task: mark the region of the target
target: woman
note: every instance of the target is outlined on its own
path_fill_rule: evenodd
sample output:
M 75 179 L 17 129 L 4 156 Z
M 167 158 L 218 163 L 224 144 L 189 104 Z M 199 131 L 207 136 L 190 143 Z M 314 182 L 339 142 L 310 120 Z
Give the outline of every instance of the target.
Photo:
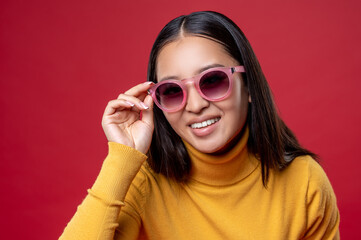
M 216 12 L 198 12 L 176 18 L 166 25 L 157 38 L 151 52 L 148 70 L 148 82 L 135 86 L 109 103 L 105 110 L 102 125 L 109 142 L 109 153 L 103 164 L 102 169 L 94 185 L 63 233 L 61 239 L 307 239 L 339 239 L 339 216 L 334 193 L 325 173 L 314 159 L 315 155 L 301 147 L 294 136 L 277 114 L 268 85 L 250 45 L 241 31 L 230 19 Z

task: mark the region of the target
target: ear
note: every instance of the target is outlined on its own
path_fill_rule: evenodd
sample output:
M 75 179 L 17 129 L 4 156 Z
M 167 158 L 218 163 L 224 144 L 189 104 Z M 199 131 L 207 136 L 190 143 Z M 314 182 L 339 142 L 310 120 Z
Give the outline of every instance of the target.
M 249 95 L 248 100 L 249 104 L 250 103 L 252 102 L 251 97 L 251 95 Z

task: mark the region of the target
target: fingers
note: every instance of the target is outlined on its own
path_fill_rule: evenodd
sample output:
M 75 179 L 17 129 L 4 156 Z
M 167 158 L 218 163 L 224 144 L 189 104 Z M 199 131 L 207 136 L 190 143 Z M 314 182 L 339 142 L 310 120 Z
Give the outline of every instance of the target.
M 147 94 L 147 90 L 152 86 L 152 83 L 144 83 L 138 85 L 119 95 L 117 99 L 109 101 L 107 106 L 106 106 L 102 120 L 102 124 L 105 134 L 107 137 L 108 141 L 118 142 L 135 148 L 143 152 L 147 151 L 149 147 L 154 127 L 153 120 L 153 100 L 151 96 Z
M 139 111 L 144 110 L 149 108 L 142 100 L 136 97 L 124 94 L 120 94 L 117 100 L 119 100 L 123 101 L 128 105 L 132 107 L 134 108 L 131 110 Z
M 121 111 L 126 109 L 138 112 L 149 109 L 149 108 L 148 104 L 152 106 L 152 101 L 149 101 L 152 99 L 147 99 L 147 103 L 143 102 L 147 95 L 147 90 L 155 83 L 149 82 L 144 82 L 146 83 L 139 84 L 133 87 L 124 93 L 120 94 L 116 100 L 113 100 L 109 101 L 104 113 L 105 116 L 114 114 L 117 111 Z
M 137 85 L 131 88 L 124 93 L 126 95 L 130 95 L 142 99 L 140 100 L 144 100 L 144 99 L 147 94 L 147 90 L 155 83 L 148 81 Z
M 153 100 L 151 96 L 149 95 L 145 97 L 144 102 L 149 108 L 143 111 L 142 112 L 142 121 L 146 123 L 147 125 L 151 126 L 152 129 L 153 127 Z
M 117 110 L 131 109 L 134 105 L 134 104 L 123 99 L 115 99 L 117 100 L 112 100 L 108 102 L 108 104 L 105 109 L 104 114 L 105 115 L 110 115 L 114 114 Z
M 144 82 L 146 83 L 139 84 L 133 87 L 124 93 L 120 94 L 117 99 L 121 99 L 125 100 L 130 104 L 136 105 L 139 110 L 144 110 L 148 108 L 150 106 L 148 106 L 143 102 L 145 98 L 148 94 L 147 95 L 147 91 L 154 83 L 152 82 Z

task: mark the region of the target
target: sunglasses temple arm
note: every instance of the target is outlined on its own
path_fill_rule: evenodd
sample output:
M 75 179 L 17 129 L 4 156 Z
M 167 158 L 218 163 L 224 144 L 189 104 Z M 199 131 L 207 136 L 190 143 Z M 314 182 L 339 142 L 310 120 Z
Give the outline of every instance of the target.
M 245 70 L 244 66 L 237 66 L 232 68 L 232 72 L 245 72 Z

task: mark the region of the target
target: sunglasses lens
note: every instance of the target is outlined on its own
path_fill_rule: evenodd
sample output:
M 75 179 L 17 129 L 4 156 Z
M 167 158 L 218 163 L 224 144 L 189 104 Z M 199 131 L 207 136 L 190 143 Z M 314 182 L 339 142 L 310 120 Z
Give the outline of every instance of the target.
M 229 89 L 230 85 L 230 81 L 226 73 L 222 71 L 213 71 L 203 75 L 201 79 L 200 80 L 199 85 L 200 89 L 205 96 L 210 99 L 215 100 L 219 99 L 225 96 Z
M 182 88 L 177 84 L 175 83 L 165 83 L 163 84 L 162 84 L 157 88 L 155 93 L 156 95 L 157 100 L 160 105 L 166 109 L 170 109 L 168 110 L 174 109 L 178 107 L 182 104 L 184 95 Z

